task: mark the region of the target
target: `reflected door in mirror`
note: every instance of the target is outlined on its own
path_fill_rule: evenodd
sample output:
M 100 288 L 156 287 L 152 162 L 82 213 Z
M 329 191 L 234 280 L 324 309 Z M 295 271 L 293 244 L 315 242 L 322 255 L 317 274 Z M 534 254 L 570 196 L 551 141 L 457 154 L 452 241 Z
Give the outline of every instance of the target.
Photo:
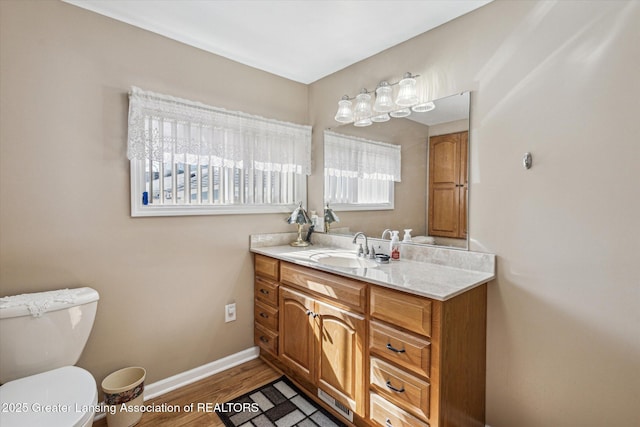
M 430 236 L 435 236 L 466 239 L 467 233 L 467 203 L 468 177 L 468 131 L 430 137 L 429 148 L 429 169 L 428 232 Z

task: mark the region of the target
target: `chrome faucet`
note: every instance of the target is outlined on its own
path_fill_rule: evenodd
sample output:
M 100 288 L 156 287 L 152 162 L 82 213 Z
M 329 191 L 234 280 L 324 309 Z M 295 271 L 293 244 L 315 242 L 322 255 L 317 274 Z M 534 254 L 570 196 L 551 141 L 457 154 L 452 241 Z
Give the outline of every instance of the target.
M 386 234 L 389 233 L 387 234 L 391 235 L 391 230 L 389 229 L 385 229 L 382 233 L 381 239 L 384 239 Z
M 368 240 L 366 235 L 362 232 L 359 232 L 355 234 L 352 244 L 357 244 L 357 240 L 359 236 L 363 236 L 365 239 L 365 245 L 363 250 L 362 245 L 361 244 L 358 250 L 358 256 L 360 257 L 367 256 L 369 255 Z

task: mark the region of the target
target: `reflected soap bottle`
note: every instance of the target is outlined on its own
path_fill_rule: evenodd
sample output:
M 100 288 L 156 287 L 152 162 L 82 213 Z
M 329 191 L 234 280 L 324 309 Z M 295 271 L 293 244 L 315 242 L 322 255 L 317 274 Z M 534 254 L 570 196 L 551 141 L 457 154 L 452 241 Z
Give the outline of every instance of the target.
M 390 252 L 390 258 L 395 261 L 400 260 L 400 248 L 399 231 L 395 230 L 392 233 L 389 252 Z

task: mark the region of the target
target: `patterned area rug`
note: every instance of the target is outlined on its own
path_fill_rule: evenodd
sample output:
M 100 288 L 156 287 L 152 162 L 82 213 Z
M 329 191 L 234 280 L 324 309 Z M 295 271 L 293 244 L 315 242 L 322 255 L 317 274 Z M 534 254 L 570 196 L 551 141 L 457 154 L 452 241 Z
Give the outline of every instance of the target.
M 347 427 L 302 393 L 299 389 L 284 376 L 271 383 L 261 387 L 220 406 L 221 411 L 216 411 L 226 427 Z

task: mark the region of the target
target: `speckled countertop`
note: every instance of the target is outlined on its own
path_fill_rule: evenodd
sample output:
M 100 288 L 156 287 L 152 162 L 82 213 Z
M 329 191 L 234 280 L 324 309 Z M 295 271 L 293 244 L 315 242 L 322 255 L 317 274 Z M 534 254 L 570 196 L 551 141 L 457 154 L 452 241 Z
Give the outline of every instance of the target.
M 446 265 L 442 260 L 442 253 L 438 252 L 439 256 L 437 262 L 429 262 L 429 255 L 414 257 L 419 259 L 402 259 L 398 261 L 392 261 L 388 264 L 378 264 L 374 267 L 362 268 L 350 268 L 329 266 L 316 262 L 317 258 L 336 251 L 343 252 L 348 249 L 341 245 L 331 245 L 315 244 L 309 247 L 301 248 L 293 247 L 287 244 L 278 244 L 271 246 L 260 244 L 255 244 L 252 236 L 251 252 L 260 254 L 296 264 L 339 275 L 402 291 L 443 301 L 451 298 L 495 278 L 495 256 L 490 254 L 482 254 L 466 251 L 459 251 L 448 257 L 452 259 L 451 264 L 459 266 Z M 462 262 L 462 266 L 479 265 L 479 269 L 460 268 L 460 259 L 472 257 L 479 254 L 482 263 L 472 262 Z M 446 249 L 437 248 L 441 251 Z

